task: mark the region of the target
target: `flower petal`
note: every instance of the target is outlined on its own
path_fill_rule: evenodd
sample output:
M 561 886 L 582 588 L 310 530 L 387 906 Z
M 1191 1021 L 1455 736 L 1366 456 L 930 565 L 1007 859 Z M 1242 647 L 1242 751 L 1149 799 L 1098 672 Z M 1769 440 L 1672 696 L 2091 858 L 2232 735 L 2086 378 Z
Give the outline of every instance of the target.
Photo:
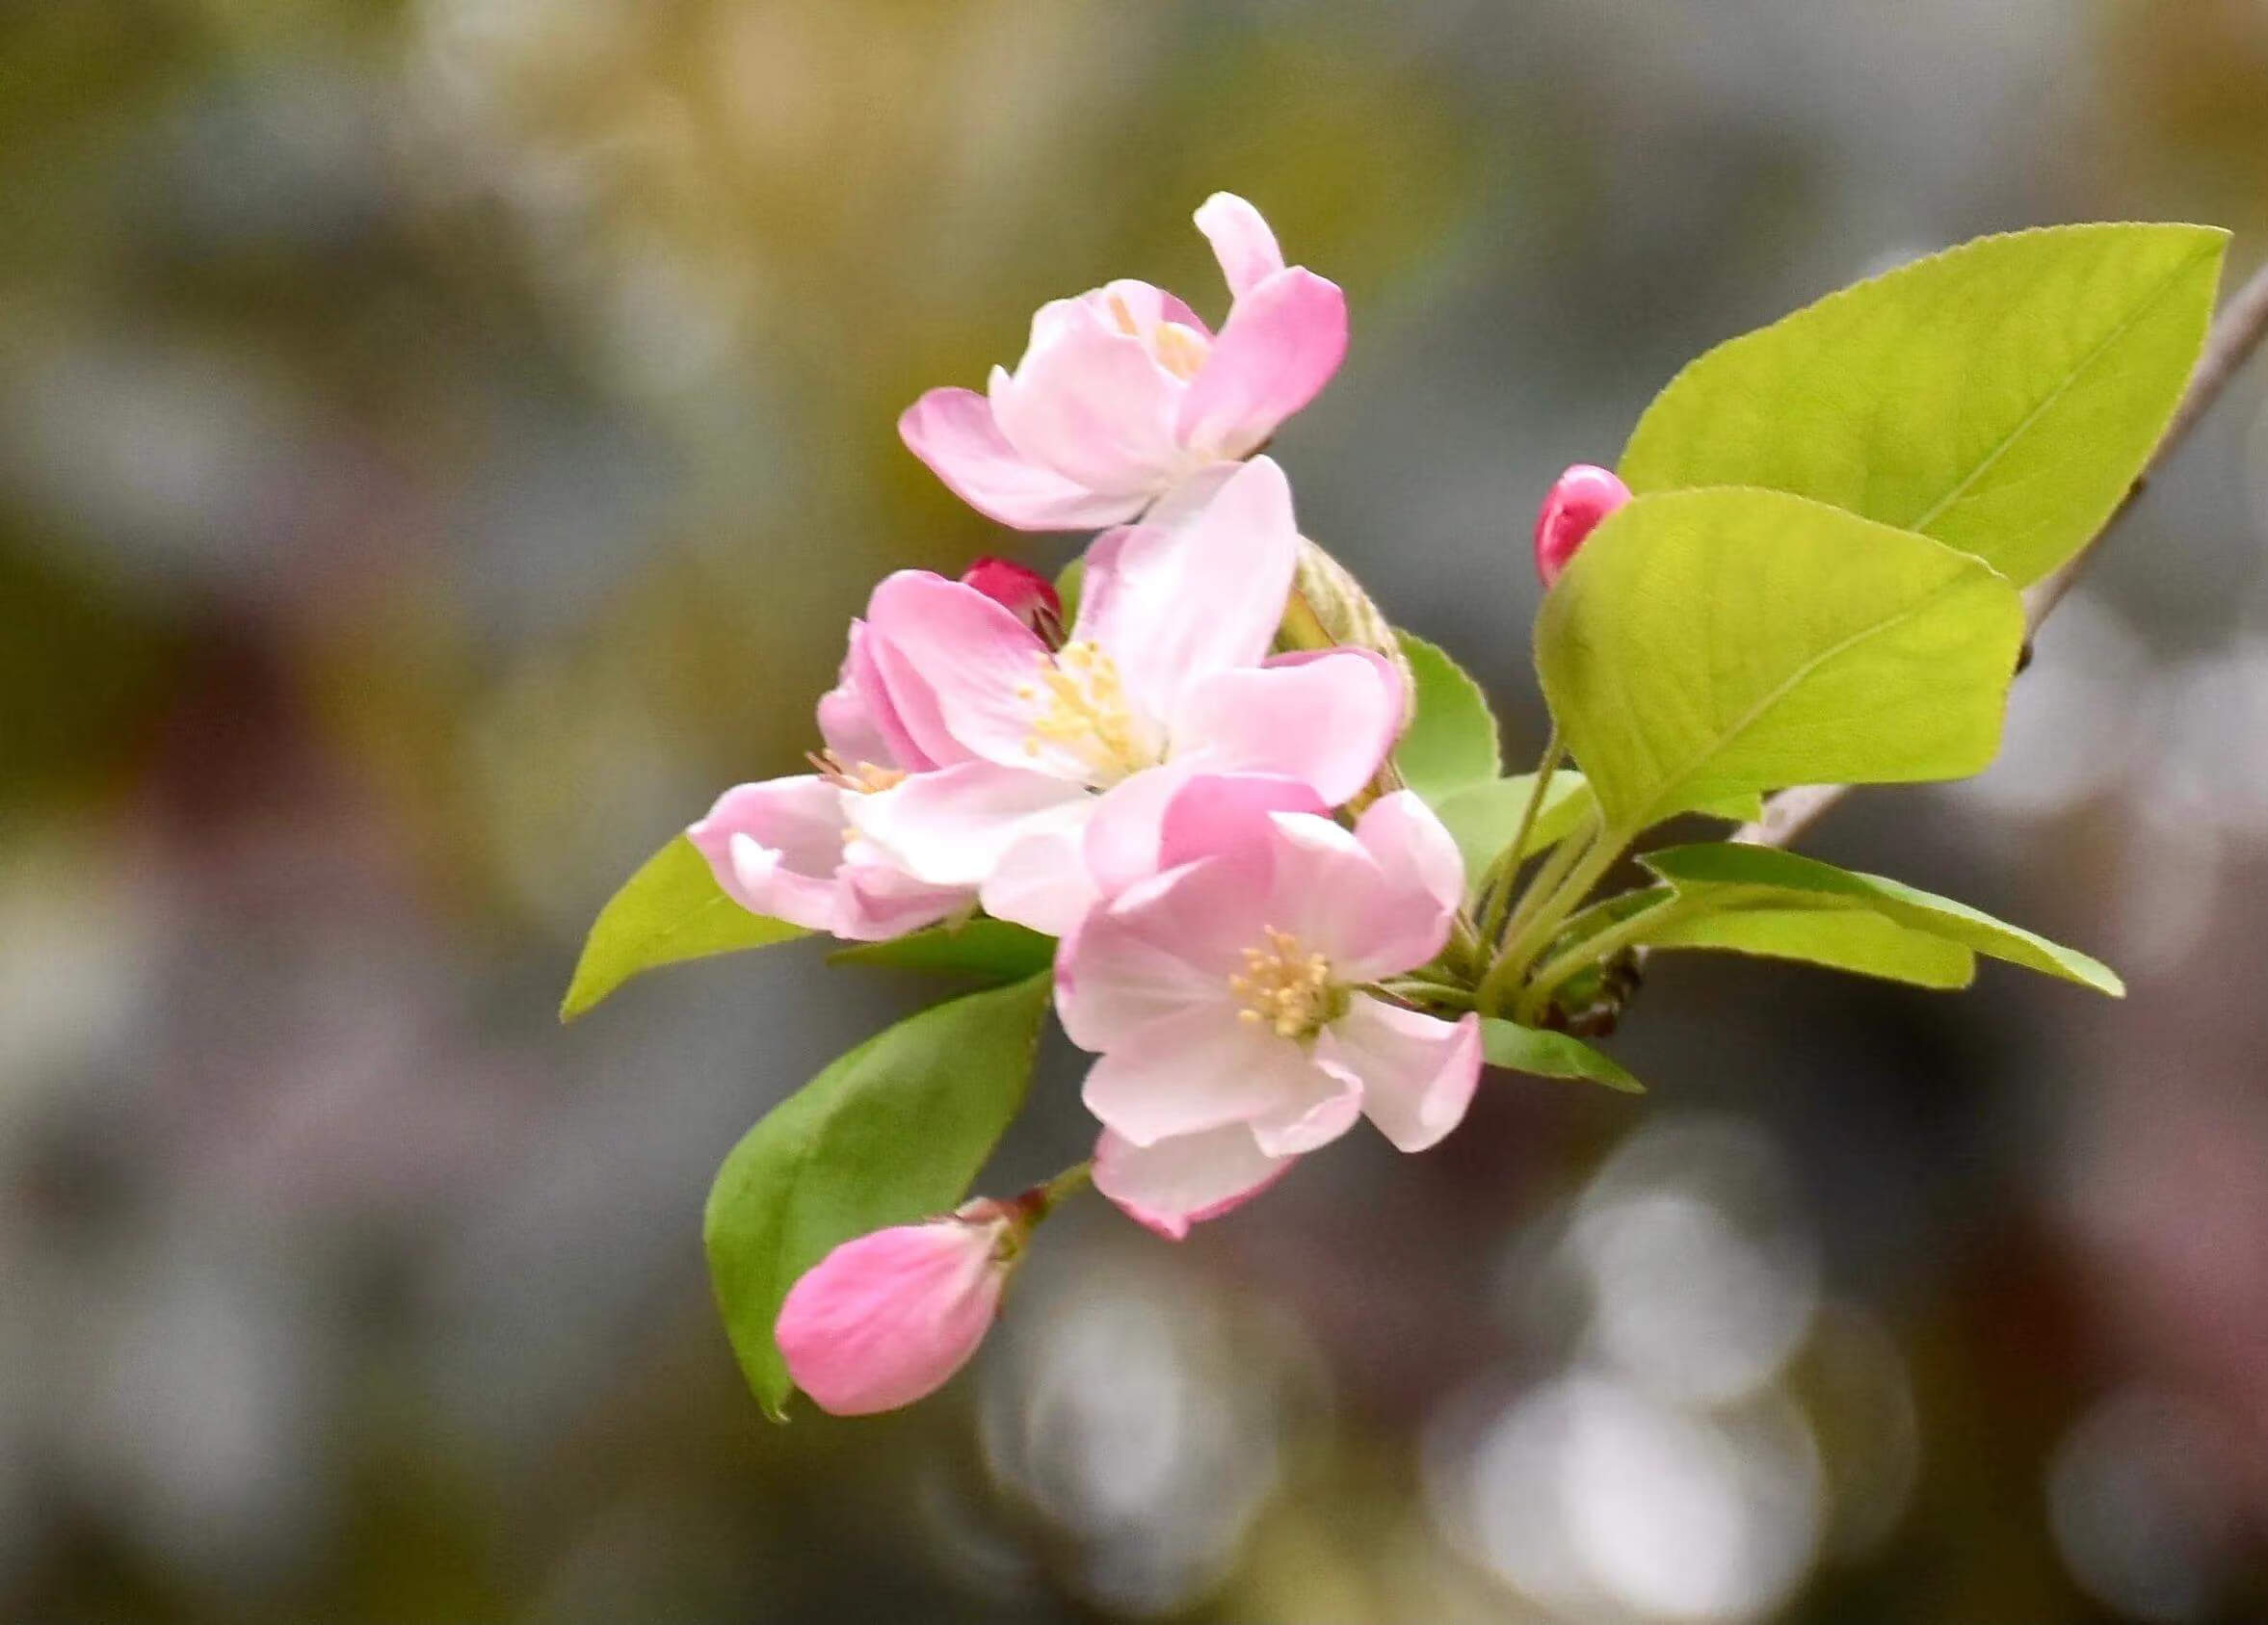
M 971 888 L 936 886 L 919 880 L 863 838 L 845 846 L 843 866 L 837 876 L 840 911 L 833 934 L 854 941 L 886 940 L 928 926 L 972 906 L 977 898 Z
M 976 887 L 983 885 L 1011 848 L 1040 821 L 1045 821 L 1071 802 L 1089 799 L 1084 789 L 1046 774 L 976 761 L 910 777 L 887 791 L 843 798 L 850 826 L 896 860 L 917 879 L 938 886 Z
M 1266 666 L 1215 672 L 1189 686 L 1170 721 L 1171 748 L 1175 760 L 1187 755 L 1215 772 L 1290 776 L 1311 785 L 1327 803 L 1336 805 L 1352 798 L 1378 771 L 1397 738 L 1404 708 L 1403 681 L 1393 666 L 1369 650 L 1339 648 L 1270 661 Z
M 1095 1190 L 1138 1221 L 1168 1240 L 1184 1240 L 1191 1225 L 1221 1216 L 1261 1193 L 1290 1169 L 1296 1158 L 1273 1158 L 1260 1151 L 1251 1133 L 1240 1125 L 1201 1134 L 1169 1139 L 1144 1148 L 1106 1129 L 1096 1143 L 1093 1174 Z
M 1239 299 L 1265 278 L 1283 270 L 1285 262 L 1272 230 L 1254 206 L 1237 195 L 1222 192 L 1210 196 L 1192 217 L 1200 231 L 1208 239 L 1232 296 Z
M 1052 661 L 1043 642 L 1010 611 L 972 588 L 923 570 L 895 572 L 877 587 L 869 602 L 868 626 L 876 659 L 907 728 L 925 750 L 943 761 L 973 755 L 1000 765 L 1083 778 L 1085 771 L 1062 749 L 1027 750 L 1038 707 L 1033 685 Z M 944 739 L 928 737 L 941 728 Z
M 1364 1113 L 1391 1143 L 1404 1152 L 1420 1152 L 1437 1143 L 1461 1122 L 1476 1088 L 1483 1058 L 1479 1016 L 1470 1014 L 1454 1023 L 1358 994 L 1346 1013 L 1316 1038 L 1316 1061 L 1359 1079 Z
M 999 430 L 989 399 L 973 390 L 940 387 L 927 392 L 899 417 L 899 430 L 904 443 L 958 495 L 981 512 L 1002 524 L 1027 531 L 1079 531 L 1120 522 L 1135 515 L 1144 504 L 1140 495 L 1095 491 L 1022 455 Z
M 936 1390 L 969 1359 L 993 1323 L 1008 1270 L 998 1256 L 1005 1222 L 980 1221 L 952 1218 L 881 1230 L 839 1245 L 790 1288 L 776 1323 L 776 1340 L 795 1383 L 831 1414 L 862 1415 L 897 1408 Z
M 721 888 L 744 908 L 816 930 L 834 932 L 841 920 L 835 875 L 843 857 L 844 792 L 812 774 L 740 785 L 726 791 L 686 833 L 708 862 Z
M 1155 865 L 1160 869 L 1233 852 L 1255 842 L 1265 843 L 1273 836 L 1274 825 L 1268 814 L 1281 812 L 1326 815 L 1330 807 L 1309 784 L 1298 779 L 1278 775 L 1249 774 L 1205 774 L 1193 777 L 1178 788 L 1166 808 L 1156 838 Z
M 1266 917 L 1328 958 L 1338 981 L 1357 983 L 1409 969 L 1434 957 L 1446 937 L 1450 923 L 1432 893 L 1403 878 L 1389 875 L 1356 836 L 1328 819 L 1278 813 Z
M 1246 1023 L 1224 988 L 1219 1001 L 1190 1007 L 1151 1021 L 1096 1060 L 1088 1074 L 1081 1095 L 1089 1110 L 1106 1125 L 1139 1145 L 1270 1115 L 1292 1104 L 1304 1109 L 1315 1094 L 1314 1069 L 1302 1047 L 1257 1022 Z
M 941 766 L 916 744 L 901 718 L 875 659 L 872 639 L 863 620 L 852 621 L 847 648 L 836 687 L 822 697 L 817 708 L 817 720 L 825 746 L 850 764 L 865 763 L 914 772 Z
M 1305 782 L 1279 775 L 1200 773 L 1195 761 L 1171 762 L 1124 780 L 1098 798 L 1085 836 L 1082 855 L 1100 894 L 1113 898 L 1143 879 L 1187 863 L 1223 854 L 1239 845 L 1268 840 L 1270 829 L 1265 814 L 1280 811 L 1326 813 L 1329 807 Z
M 1434 811 L 1414 791 L 1401 790 L 1380 799 L 1364 811 L 1356 825 L 1356 838 L 1376 859 L 1390 880 L 1428 892 L 1447 918 L 1461 906 L 1465 881 L 1463 859 L 1454 840 Z
M 1265 850 L 1216 857 L 1144 880 L 1089 913 L 1074 933 L 1065 936 L 1057 956 L 1057 1008 L 1066 1034 L 1081 1048 L 1101 1052 L 1137 1041 L 1153 1022 L 1193 1009 L 1220 1008 L 1233 1016 L 1235 1001 L 1227 979 L 1244 971 L 1243 950 L 1258 938 L 1270 870 Z
M 1343 1136 L 1362 1114 L 1364 1097 L 1360 1080 L 1346 1069 L 1311 1064 L 1308 1070 L 1308 1092 L 1302 1098 L 1287 1102 L 1276 1111 L 1252 1120 L 1249 1126 L 1258 1147 L 1269 1156 L 1293 1156 L 1312 1151 Z
M 1263 446 L 1284 420 L 1309 403 L 1326 385 L 1343 359 L 1347 343 L 1347 315 L 1343 292 L 1334 284 L 1300 267 L 1274 274 L 1240 297 L 1209 352 L 1207 359 L 1180 400 L 1174 434 L 1190 454 L 1204 459 L 1242 457 Z
M 1112 321 L 1099 290 L 1090 298 L 1053 301 L 1035 318 L 1034 342 L 1013 375 L 996 369 L 989 388 L 994 425 L 1020 456 L 1098 495 L 1136 499 L 1137 509 L 1167 485 L 1185 459 L 1174 432 L 1180 401 L 1188 386 L 1159 366 L 1142 338 Z
M 1206 505 L 1176 528 L 1142 526 L 1100 537 L 1089 554 L 1075 636 L 1110 653 L 1131 700 L 1152 718 L 1171 718 L 1188 686 L 1216 671 L 1257 665 L 1266 656 L 1282 616 L 1297 562 L 1299 539 L 1288 483 L 1278 464 L 1257 458 L 1229 476 Z
M 1083 797 L 1052 813 L 1035 816 L 1002 854 L 982 885 L 981 900 L 989 914 L 1059 938 L 1070 934 L 1102 896 L 1082 856 L 1085 833 L 1101 802 L 1097 798 Z

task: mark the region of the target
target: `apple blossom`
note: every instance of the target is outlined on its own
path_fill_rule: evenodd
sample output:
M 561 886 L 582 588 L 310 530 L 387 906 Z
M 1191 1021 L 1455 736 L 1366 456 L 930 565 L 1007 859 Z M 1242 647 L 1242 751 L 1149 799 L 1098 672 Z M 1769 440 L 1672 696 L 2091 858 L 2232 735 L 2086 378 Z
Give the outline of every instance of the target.
M 1395 792 L 1368 807 L 1352 831 L 1311 810 L 1280 810 L 1279 791 L 1206 774 L 1182 786 L 1160 820 L 1159 873 L 1094 907 L 1058 952 L 1057 1007 L 1067 1035 L 1100 1057 L 1086 1078 L 1084 1100 L 1104 1125 L 1093 1169 L 1096 1188 L 1138 1220 L 1170 1237 L 1257 1193 L 1302 1155 L 1336 1139 L 1363 1115 L 1404 1152 L 1431 1147 L 1460 1122 L 1477 1083 L 1482 1059 L 1478 1016 L 1449 1021 L 1385 998 L 1368 984 L 1426 963 L 1443 947 L 1464 891 L 1463 864 L 1448 833 L 1414 792 Z
M 776 1340 L 794 1381 L 825 1410 L 837 1415 L 869 1415 L 908 1404 L 940 1388 L 974 1353 L 993 1322 L 1023 1226 L 1013 1206 L 981 1199 L 938 1219 L 877 1231 L 843 1243 L 796 1281 L 786 1296 L 775 1325 Z
M 820 699 L 816 715 L 826 748 L 812 757 L 817 772 L 732 787 L 687 832 L 727 896 L 747 909 L 847 939 L 874 940 L 902 934 L 973 906 L 973 889 L 926 883 L 852 828 L 846 807 L 935 765 L 907 733 L 874 669 L 867 627 L 855 621 L 838 685 Z
M 933 388 L 902 415 L 899 428 L 907 446 L 970 505 L 1003 524 L 1028 530 L 1084 530 L 1130 520 L 1210 466 L 1251 457 L 1328 382 L 1345 354 L 1347 330 L 1344 296 L 1336 285 L 1300 267 L 1286 267 L 1276 239 L 1258 211 L 1241 197 L 1219 192 L 1195 212 L 1195 223 L 1210 242 L 1234 301 L 1217 336 L 1181 300 L 1150 284 L 1126 278 L 1043 306 L 1034 318 L 1029 346 L 1014 373 L 995 366 L 986 396 L 964 388 Z
M 925 572 L 899 572 L 876 589 L 867 621 L 874 661 L 891 704 L 916 747 L 941 765 L 849 804 L 852 826 L 923 883 L 976 889 L 993 915 L 1061 935 L 1099 895 L 1094 876 L 1147 869 L 1158 817 L 1176 787 L 1195 773 L 1276 773 L 1307 785 L 1330 806 L 1345 801 L 1372 778 L 1397 737 L 1408 699 L 1406 679 L 1377 653 L 1348 648 L 1269 657 L 1300 545 L 1282 471 L 1263 457 L 1238 469 L 1204 507 L 1174 528 L 1142 527 L 1106 534 L 1090 551 L 1077 624 L 1058 650 L 983 592 Z
M 1540 510 L 1534 532 L 1534 557 L 1539 575 L 1546 589 L 1552 585 L 1585 539 L 1604 519 L 1633 499 L 1629 488 L 1614 472 L 1597 466 L 1578 463 L 1568 468 L 1554 484 Z

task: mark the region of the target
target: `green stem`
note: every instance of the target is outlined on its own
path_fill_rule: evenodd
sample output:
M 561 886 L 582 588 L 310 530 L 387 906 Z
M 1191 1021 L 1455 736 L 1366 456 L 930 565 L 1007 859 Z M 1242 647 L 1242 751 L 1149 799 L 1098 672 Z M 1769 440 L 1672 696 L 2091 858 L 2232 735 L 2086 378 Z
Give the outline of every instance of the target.
M 1545 904 L 1553 899 L 1572 869 L 1587 853 L 1600 832 L 1598 815 L 1595 809 L 1557 846 L 1532 877 L 1517 903 L 1492 941 L 1500 949 L 1506 939 L 1518 936 Z
M 1027 1216 L 1026 1224 L 1034 1225 L 1047 1218 L 1057 1205 L 1085 1189 L 1092 1183 L 1093 1164 L 1089 1161 L 1072 1166 L 1044 1182 L 1030 1189 L 1017 1198 L 1015 1204 Z
M 1477 891 L 1485 905 L 1480 928 L 1481 938 L 1493 943 L 1502 930 L 1512 896 L 1512 882 L 1525 857 L 1526 843 L 1536 824 L 1551 781 L 1565 754 L 1565 746 L 1555 723 L 1535 773 L 1532 790 L 1511 842 L 1492 860 Z
M 1514 932 L 1482 983 L 1477 995 L 1478 1009 L 1500 1014 L 1507 993 L 1518 985 L 1523 973 L 1541 951 L 1549 944 L 1561 925 L 1619 859 L 1623 844 L 1595 826 L 1579 862 L 1548 893 L 1523 925 L 1516 914 Z M 1530 894 L 1542 892 L 1544 876 L 1540 876 Z
M 1691 904 L 1673 896 L 1630 915 L 1606 929 L 1585 935 L 1578 930 L 1576 941 L 1542 965 L 1527 982 L 1516 1004 L 1516 1019 L 1532 1020 L 1561 984 L 1589 966 L 1607 962 L 1614 955 L 1691 908 Z
M 1391 997 L 1408 1002 L 1425 1002 L 1447 1005 L 1459 1009 L 1474 1008 L 1475 992 L 1469 987 L 1419 978 L 1404 976 L 1389 979 L 1378 984 L 1378 990 Z

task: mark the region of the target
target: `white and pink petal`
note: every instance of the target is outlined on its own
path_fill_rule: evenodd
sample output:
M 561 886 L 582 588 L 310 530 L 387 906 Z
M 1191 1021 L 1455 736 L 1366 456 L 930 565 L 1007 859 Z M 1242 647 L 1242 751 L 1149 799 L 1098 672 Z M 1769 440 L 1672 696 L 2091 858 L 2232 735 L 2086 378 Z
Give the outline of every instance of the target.
M 1467 1015 L 1455 1023 L 1358 993 L 1346 1012 L 1316 1038 L 1316 1061 L 1359 1081 L 1364 1114 L 1400 1151 L 1418 1152 L 1434 1146 L 1462 1121 L 1477 1086 L 1483 1060 L 1479 1016 Z
M 889 790 L 844 798 L 849 824 L 920 880 L 937 886 L 981 887 L 1021 836 L 1067 815 L 1066 808 L 1089 799 L 1084 788 L 1047 774 L 983 762 L 970 762 L 908 778 Z
M 1211 346 L 1204 364 L 1180 399 L 1174 432 L 1191 456 L 1207 459 L 1242 457 L 1260 450 L 1285 420 L 1310 403 L 1336 372 L 1346 353 L 1348 327 L 1344 295 L 1336 285 L 1300 267 L 1276 272 L 1242 295 Z
M 1259 1194 L 1290 1169 L 1296 1159 L 1270 1157 L 1259 1149 L 1249 1130 L 1236 1126 L 1140 1146 L 1107 1130 L 1098 1138 L 1092 1177 L 1098 1192 L 1139 1222 L 1169 1240 L 1185 1240 L 1191 1225 L 1219 1217 Z
M 1101 538 L 1089 556 L 1075 638 L 1097 644 L 1111 656 L 1132 702 L 1155 719 L 1172 718 L 1190 686 L 1216 672 L 1254 666 L 1266 657 L 1279 625 L 1297 564 L 1299 538 L 1287 479 L 1271 459 L 1257 459 L 1231 473 L 1206 503 L 1175 527 L 1144 525 Z
M 1265 1117 L 1273 1121 L 1289 1107 L 1303 1112 L 1314 1103 L 1313 1067 L 1300 1043 L 1279 1036 L 1263 1023 L 1240 1021 L 1241 1009 L 1224 986 L 1221 997 L 1158 1017 L 1115 1044 L 1091 1066 L 1081 1094 L 1096 1119 L 1133 1142 L 1142 1145 Z
M 1025 531 L 1078 531 L 1121 522 L 1139 512 L 1145 501 L 1141 493 L 1097 492 L 1018 451 L 999 429 L 989 398 L 965 388 L 937 388 L 925 393 L 899 420 L 900 435 L 909 449 L 972 508 L 1002 524 Z
M 1405 705 L 1405 683 L 1394 666 L 1369 650 L 1338 648 L 1273 658 L 1264 665 L 1214 672 L 1186 689 L 1168 724 L 1173 753 L 1201 762 L 1209 772 L 1284 776 L 1306 782 L 1332 806 L 1353 798 L 1376 773 L 1398 738 Z

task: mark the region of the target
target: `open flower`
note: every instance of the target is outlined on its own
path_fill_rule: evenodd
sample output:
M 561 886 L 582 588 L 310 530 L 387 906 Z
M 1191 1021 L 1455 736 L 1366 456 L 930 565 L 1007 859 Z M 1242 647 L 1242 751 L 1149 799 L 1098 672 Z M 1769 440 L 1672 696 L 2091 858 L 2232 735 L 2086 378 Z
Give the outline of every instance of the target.
M 972 1357 L 993 1322 L 1015 1249 L 1015 1217 L 1006 1204 L 981 1199 L 938 1219 L 876 1231 L 837 1246 L 791 1287 L 775 1325 L 776 1340 L 795 1382 L 824 1409 L 838 1416 L 870 1414 L 909 1404 L 940 1387 Z
M 847 808 L 935 765 L 913 741 L 896 715 L 875 669 L 866 627 L 855 621 L 839 683 L 820 700 L 816 714 L 825 749 L 812 757 L 815 773 L 735 786 L 687 831 L 727 896 L 752 911 L 855 941 L 887 938 L 926 926 L 974 904 L 973 888 L 933 885 L 915 878 L 884 851 L 856 834 Z
M 1218 257 L 1234 301 L 1217 336 L 1181 300 L 1147 283 L 1126 279 L 1042 306 L 1034 319 L 1029 346 L 1014 373 L 995 366 L 987 396 L 963 388 L 932 389 L 903 414 L 899 428 L 907 446 L 970 505 L 1001 523 L 1027 530 L 1088 530 L 1129 520 L 1207 466 L 1249 457 L 1324 387 L 1343 358 L 1348 331 L 1341 289 L 1303 268 L 1286 267 L 1274 235 L 1257 211 L 1243 199 L 1222 192 L 1207 199 L 1194 217 Z
M 926 572 L 899 572 L 878 587 L 869 609 L 869 642 L 891 706 L 917 748 L 942 766 L 851 804 L 852 825 L 925 884 L 977 888 L 991 914 L 1060 935 L 1099 896 L 1094 878 L 1150 872 L 1157 819 L 1176 787 L 1195 773 L 1256 773 L 1297 779 L 1332 806 L 1351 799 L 1374 774 L 1398 735 L 1407 698 L 1400 671 L 1375 653 L 1348 648 L 1268 658 L 1300 547 L 1283 473 L 1264 457 L 1242 467 L 1184 524 L 1111 532 L 1090 549 L 1076 624 L 1058 649 L 984 593 Z
M 1368 807 L 1352 832 L 1313 811 L 1280 810 L 1281 791 L 1206 775 L 1180 788 L 1160 823 L 1159 873 L 1094 908 L 1058 953 L 1057 1005 L 1072 1041 L 1100 1055 L 1085 1081 L 1084 1101 L 1105 1126 L 1094 1164 L 1095 1188 L 1138 1219 L 1171 1238 L 1257 1193 L 1300 1157 L 1338 1137 L 1363 1115 L 1403 1151 L 1430 1148 L 1460 1122 L 1478 1081 L 1482 1048 L 1477 1015 L 1451 1022 L 1382 997 L 1370 984 L 1428 962 L 1445 943 L 1463 890 L 1463 866 L 1450 835 L 1413 792 L 1396 792 Z

